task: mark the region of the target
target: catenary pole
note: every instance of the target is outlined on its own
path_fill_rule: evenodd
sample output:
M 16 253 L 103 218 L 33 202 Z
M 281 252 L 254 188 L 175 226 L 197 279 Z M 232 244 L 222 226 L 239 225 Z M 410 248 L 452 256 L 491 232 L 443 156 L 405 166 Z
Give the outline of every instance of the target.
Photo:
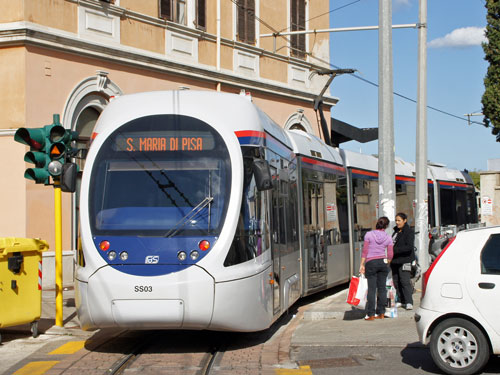
M 379 176 L 379 216 L 387 216 L 392 224 L 395 219 L 395 187 L 394 142 L 393 96 L 393 65 L 392 42 L 392 0 L 379 0 L 379 88 L 378 119 L 379 133 L 378 148 L 379 156 L 378 160 Z
M 419 0 L 418 48 L 418 75 L 417 98 L 417 119 L 416 142 L 416 221 L 415 225 L 416 239 L 416 243 L 419 261 L 422 271 L 428 270 L 429 264 L 428 241 L 428 206 L 427 165 L 427 89 L 426 85 L 427 75 L 427 55 L 426 51 L 427 29 L 427 0 Z

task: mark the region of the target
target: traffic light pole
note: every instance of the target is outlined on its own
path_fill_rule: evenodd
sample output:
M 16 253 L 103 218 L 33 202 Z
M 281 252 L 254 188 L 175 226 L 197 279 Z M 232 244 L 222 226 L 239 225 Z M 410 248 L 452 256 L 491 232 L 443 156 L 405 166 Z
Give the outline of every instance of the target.
M 71 144 L 79 138 L 77 132 L 64 128 L 60 122 L 59 114 L 54 114 L 52 124 L 39 128 L 19 128 L 14 135 L 14 141 L 21 143 L 30 147 L 30 151 L 25 154 L 24 158 L 26 162 L 34 164 L 34 167 L 26 169 L 24 177 L 30 180 L 34 180 L 36 184 L 50 185 L 50 180 L 52 176 L 54 189 L 55 233 L 55 268 L 56 290 L 56 318 L 55 325 L 63 327 L 63 321 L 62 248 L 62 213 L 61 192 L 75 192 L 78 168 L 75 163 L 69 162 L 74 151 Z
M 54 198 L 55 220 L 55 269 L 56 291 L 56 317 L 55 324 L 58 326 L 63 327 L 63 311 L 62 266 L 62 197 L 60 183 L 59 179 L 54 179 Z

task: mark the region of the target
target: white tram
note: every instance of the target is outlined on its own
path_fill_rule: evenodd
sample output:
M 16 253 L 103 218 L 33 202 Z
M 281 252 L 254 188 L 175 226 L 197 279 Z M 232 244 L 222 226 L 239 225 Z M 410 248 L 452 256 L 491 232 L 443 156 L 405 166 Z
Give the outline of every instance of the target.
M 80 191 L 81 243 L 76 271 L 76 302 L 79 319 L 83 329 L 118 327 L 137 329 L 199 329 L 245 331 L 257 331 L 267 328 L 300 297 L 348 281 L 358 262 L 359 248 L 356 244 L 363 232 L 372 226 L 376 216 L 374 197 L 379 196 L 371 184 L 378 178 L 375 157 L 346 152 L 327 146 L 316 136 L 295 130 L 284 131 L 246 98 L 239 95 L 190 91 L 173 91 L 126 95 L 113 100 L 101 115 L 95 129 L 95 137 L 88 153 Z M 404 178 L 414 185 L 411 167 Z

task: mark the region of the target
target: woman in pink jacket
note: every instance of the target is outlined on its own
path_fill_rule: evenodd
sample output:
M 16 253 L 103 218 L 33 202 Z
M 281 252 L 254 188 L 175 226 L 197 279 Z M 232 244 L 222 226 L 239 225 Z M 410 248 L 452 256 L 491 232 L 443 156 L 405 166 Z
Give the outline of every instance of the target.
M 359 272 L 366 275 L 368 283 L 368 290 L 365 320 L 370 321 L 376 319 L 383 319 L 387 300 L 386 287 L 386 279 L 390 269 L 389 266 L 393 256 L 393 242 L 391 236 L 384 231 L 389 226 L 389 219 L 386 217 L 380 217 L 376 224 L 376 229 L 365 234 L 363 248 Z M 378 298 L 375 297 L 378 293 Z

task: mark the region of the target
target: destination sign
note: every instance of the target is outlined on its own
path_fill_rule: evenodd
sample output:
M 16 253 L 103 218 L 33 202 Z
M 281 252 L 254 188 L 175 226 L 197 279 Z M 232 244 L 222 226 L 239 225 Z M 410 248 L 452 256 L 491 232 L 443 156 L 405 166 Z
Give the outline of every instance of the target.
M 181 132 L 164 131 L 166 132 L 157 132 L 145 134 L 133 133 L 123 133 L 117 136 L 113 145 L 113 151 L 140 152 L 157 152 L 180 151 L 205 151 L 214 149 L 214 141 L 213 136 L 207 132 L 196 133 L 192 132 L 179 133 Z

